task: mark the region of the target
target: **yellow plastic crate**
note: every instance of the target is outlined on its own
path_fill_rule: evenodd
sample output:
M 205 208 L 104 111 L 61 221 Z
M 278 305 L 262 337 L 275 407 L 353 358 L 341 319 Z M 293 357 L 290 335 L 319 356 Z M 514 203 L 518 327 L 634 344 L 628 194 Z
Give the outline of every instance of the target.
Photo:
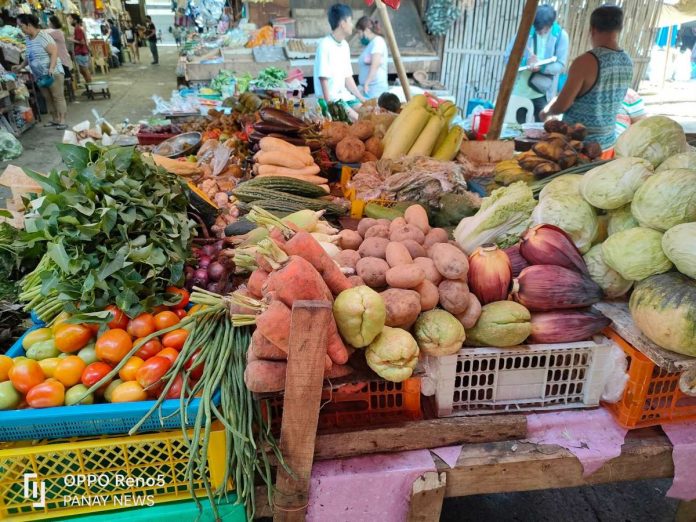
M 38 520 L 133 507 L 146 506 L 173 501 L 190 499 L 189 484 L 185 477 L 189 453 L 181 430 L 131 436 L 90 439 L 75 439 L 48 444 L 27 442 L 0 444 L 0 520 L 24 521 Z M 225 461 L 225 431 L 220 429 L 212 432 L 209 443 L 207 472 L 213 491 L 224 481 Z M 194 483 L 198 495 L 206 495 L 203 482 L 200 478 Z
M 351 218 L 360 219 L 363 217 L 365 206 L 369 203 L 374 203 L 389 208 L 394 206 L 397 202 L 392 200 L 382 199 L 364 200 L 356 198 L 356 193 L 355 189 L 349 187 L 349 183 L 356 169 L 344 165 L 341 170 L 340 184 L 345 198 L 351 203 Z

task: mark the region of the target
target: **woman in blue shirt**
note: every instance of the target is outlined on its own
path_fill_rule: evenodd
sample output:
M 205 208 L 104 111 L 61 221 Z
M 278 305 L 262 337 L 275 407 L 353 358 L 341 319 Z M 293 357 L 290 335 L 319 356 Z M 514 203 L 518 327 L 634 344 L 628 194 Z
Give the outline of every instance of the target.
M 387 76 L 388 72 L 388 50 L 387 45 L 378 22 L 365 16 L 358 20 L 356 27 L 361 42 L 365 47 L 358 60 L 360 90 L 364 93 L 365 99 L 377 98 L 389 88 Z

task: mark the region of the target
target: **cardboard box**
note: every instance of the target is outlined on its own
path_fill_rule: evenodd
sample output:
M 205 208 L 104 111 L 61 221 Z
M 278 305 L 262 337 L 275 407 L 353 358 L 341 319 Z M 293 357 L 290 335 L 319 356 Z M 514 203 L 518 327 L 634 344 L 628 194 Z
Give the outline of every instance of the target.
M 22 200 L 22 195 L 33 194 L 41 194 L 42 190 L 41 186 L 27 175 L 21 168 L 13 165 L 8 165 L 0 177 L 0 185 L 10 188 L 12 195 L 12 200 L 15 211 L 21 211 L 25 210 L 24 204 Z

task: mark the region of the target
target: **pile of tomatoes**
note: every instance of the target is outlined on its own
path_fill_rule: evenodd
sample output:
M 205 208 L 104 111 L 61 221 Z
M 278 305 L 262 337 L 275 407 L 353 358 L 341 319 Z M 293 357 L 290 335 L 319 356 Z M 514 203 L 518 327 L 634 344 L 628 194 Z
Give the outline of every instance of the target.
M 164 383 L 162 379 L 177 359 L 189 333 L 186 328 L 176 328 L 143 344 L 134 355 L 129 358 L 118 372 L 118 377 L 100 387 L 96 393 L 87 393 L 90 388 L 110 373 L 129 353 L 135 344 L 155 332 L 176 326 L 187 314 L 185 308 L 190 300 L 187 290 L 171 288 L 167 291 L 181 294 L 182 298 L 176 306 L 159 308 L 150 313 L 144 313 L 130 320 L 117 306 L 106 307 L 112 313 L 106 329 L 99 324 L 74 324 L 66 322 L 70 315 L 62 313 L 51 326 L 30 331 L 22 340 L 25 356 L 12 358 L 0 354 L 0 410 L 23 408 L 42 408 L 78 404 L 92 404 L 99 401 L 113 403 L 140 401 L 158 397 L 163 393 Z M 185 364 L 193 383 L 202 376 L 203 364 L 195 364 L 198 351 Z M 168 391 L 166 398 L 179 398 L 184 378 L 179 373 Z

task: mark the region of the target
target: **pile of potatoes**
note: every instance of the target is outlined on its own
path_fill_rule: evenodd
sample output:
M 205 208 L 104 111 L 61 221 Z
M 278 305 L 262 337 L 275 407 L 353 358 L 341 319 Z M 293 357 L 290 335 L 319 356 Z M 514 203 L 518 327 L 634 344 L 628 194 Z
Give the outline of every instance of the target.
M 410 329 L 421 312 L 433 309 L 439 305 L 457 318 L 465 328 L 472 328 L 480 314 L 481 306 L 475 295 L 469 292 L 467 277 L 469 265 L 466 254 L 449 239 L 447 231 L 441 228 L 431 228 L 424 208 L 419 205 L 413 205 L 405 211 L 404 217 L 392 220 L 365 218 L 360 221 L 356 230 L 344 230 L 340 232 L 338 243 L 342 251 L 333 258 L 349 276 L 353 286 L 366 285 L 380 292 L 385 302 L 387 313 L 385 326 Z

